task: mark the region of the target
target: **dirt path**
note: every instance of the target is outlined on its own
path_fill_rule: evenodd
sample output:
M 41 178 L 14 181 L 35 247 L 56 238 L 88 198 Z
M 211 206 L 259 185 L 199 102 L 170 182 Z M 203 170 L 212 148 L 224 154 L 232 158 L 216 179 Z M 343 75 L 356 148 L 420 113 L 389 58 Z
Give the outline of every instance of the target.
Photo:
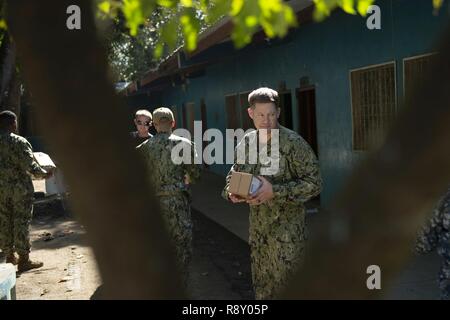
M 85 230 L 73 217 L 67 216 L 59 202 L 45 205 L 35 205 L 34 217 L 31 228 L 31 237 L 32 247 L 31 258 L 44 262 L 44 267 L 23 273 L 17 279 L 17 300 L 51 299 L 63 300 L 68 299 L 89 299 L 101 283 L 94 256 L 92 251 L 86 242 Z M 253 294 L 251 288 L 249 252 L 248 244 L 233 234 L 201 214 L 193 210 L 194 234 L 194 251 L 193 260 L 190 267 L 189 294 L 190 299 L 253 299 Z
M 69 299 L 89 299 L 95 290 L 101 282 L 93 254 L 91 250 L 86 244 L 84 237 L 85 233 L 83 227 L 72 218 L 63 216 L 63 211 L 57 202 L 50 206 L 35 206 L 35 215 L 31 229 L 31 237 L 32 247 L 31 258 L 44 262 L 44 267 L 23 273 L 17 279 L 17 299 L 56 299 L 60 300 Z
M 254 298 L 251 281 L 250 254 L 250 249 L 247 243 L 223 227 L 193 209 L 192 216 L 194 226 L 193 253 L 193 260 L 191 266 L 191 277 L 189 283 L 191 298 L 210 300 L 221 299 L 246 300 Z

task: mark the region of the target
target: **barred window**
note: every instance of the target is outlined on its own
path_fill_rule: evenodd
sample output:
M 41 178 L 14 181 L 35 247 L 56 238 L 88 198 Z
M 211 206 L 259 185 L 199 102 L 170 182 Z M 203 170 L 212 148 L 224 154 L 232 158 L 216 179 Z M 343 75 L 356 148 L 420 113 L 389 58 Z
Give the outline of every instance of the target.
M 227 128 L 233 129 L 237 129 L 241 128 L 245 130 L 253 127 L 253 123 L 249 116 L 247 111 L 248 107 L 248 95 L 250 91 L 237 94 L 229 95 L 225 96 L 225 106 L 227 117 Z
M 236 129 L 240 127 L 240 121 L 239 114 L 237 111 L 237 96 L 235 95 L 227 95 L 229 96 L 225 96 L 225 112 L 227 116 L 227 128 L 230 129 Z
M 383 140 L 392 122 L 396 115 L 396 89 L 395 62 L 358 69 L 350 71 L 352 112 L 353 126 L 353 150 L 368 150 L 377 145 Z
M 417 86 L 420 85 L 429 69 L 431 64 L 435 58 L 437 54 L 429 54 L 421 56 L 413 57 L 404 59 L 404 95 L 406 96 L 410 95 Z

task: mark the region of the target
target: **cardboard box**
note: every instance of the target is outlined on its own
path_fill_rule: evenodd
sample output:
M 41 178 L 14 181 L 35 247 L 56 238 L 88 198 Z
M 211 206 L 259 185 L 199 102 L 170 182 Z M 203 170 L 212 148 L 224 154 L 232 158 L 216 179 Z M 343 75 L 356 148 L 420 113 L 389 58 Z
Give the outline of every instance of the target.
M 233 172 L 231 177 L 228 191 L 233 194 L 237 195 L 244 198 L 248 198 L 257 191 L 262 184 L 261 180 L 251 174 L 239 172 Z
M 50 157 L 50 156 L 45 153 L 39 152 L 34 152 L 34 157 L 36 161 L 40 166 L 46 170 L 52 169 L 56 168 L 56 166 Z

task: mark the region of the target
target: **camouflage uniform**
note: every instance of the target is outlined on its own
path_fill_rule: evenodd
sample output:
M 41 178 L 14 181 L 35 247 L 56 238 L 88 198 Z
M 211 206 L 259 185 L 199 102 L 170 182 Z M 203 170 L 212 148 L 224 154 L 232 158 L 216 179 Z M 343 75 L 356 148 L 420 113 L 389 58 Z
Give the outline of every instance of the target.
M 275 297 L 285 285 L 288 278 L 303 261 L 306 238 L 305 211 L 304 202 L 320 193 L 322 183 L 317 159 L 309 145 L 296 133 L 279 125 L 279 170 L 277 174 L 264 176 L 273 186 L 274 198 L 260 205 L 250 206 L 250 219 L 249 242 L 251 247 L 252 275 L 256 299 L 270 299 Z M 238 144 L 246 143 L 245 153 L 245 164 L 239 164 L 235 162 L 227 176 L 223 196 L 228 199 L 227 189 L 233 171 L 250 173 L 257 176 L 263 166 L 259 158 L 257 164 L 249 164 L 249 145 L 256 142 L 257 130 L 246 134 L 243 140 Z M 270 143 L 267 143 L 267 153 L 270 157 Z
M 10 133 L 5 134 L 0 134 L 0 247 L 4 253 L 9 254 L 15 251 L 20 255 L 28 254 L 30 250 L 29 231 L 29 225 L 32 217 L 34 189 L 30 175 L 40 178 L 45 177 L 47 173 L 37 163 L 34 158 L 32 148 L 29 142 L 23 137 Z
M 192 224 L 190 210 L 190 191 L 183 178 L 188 175 L 192 183 L 199 178 L 200 172 L 200 168 L 193 163 L 196 156 L 194 144 L 187 139 L 172 134 L 164 133 L 157 133 L 156 135 L 137 147 L 147 163 L 152 183 L 154 187 L 161 206 L 160 207 L 171 237 L 176 249 L 179 266 L 186 282 L 188 267 L 192 253 Z M 171 152 L 173 147 L 181 143 L 188 144 L 192 153 L 191 158 L 192 164 L 174 164 L 171 158 Z
M 439 286 L 441 290 L 441 298 L 445 300 L 450 299 L 450 186 L 445 196 L 441 198 L 434 210 L 433 215 L 427 225 L 420 232 L 416 245 L 416 250 L 421 253 L 425 253 L 430 252 L 436 248 L 438 253 L 443 259 L 440 272 L 439 273 Z

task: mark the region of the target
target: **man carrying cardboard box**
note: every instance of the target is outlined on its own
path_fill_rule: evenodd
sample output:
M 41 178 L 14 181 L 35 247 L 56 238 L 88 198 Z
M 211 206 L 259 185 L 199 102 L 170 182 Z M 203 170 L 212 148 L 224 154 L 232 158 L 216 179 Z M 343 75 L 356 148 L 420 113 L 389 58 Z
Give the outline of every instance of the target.
M 257 130 L 246 134 L 236 148 L 235 162 L 226 178 L 226 185 L 224 189 L 223 196 L 234 203 L 246 201 L 250 206 L 250 235 L 249 240 L 251 248 L 252 276 L 256 299 L 270 299 L 276 297 L 284 287 L 290 276 L 301 263 L 303 259 L 306 237 L 305 214 L 304 202 L 320 193 L 322 183 L 317 159 L 312 150 L 305 140 L 296 133 L 279 125 L 278 118 L 280 113 L 278 93 L 270 88 L 259 88 L 251 93 L 248 98 L 249 104 L 248 112 Z M 266 149 L 268 155 L 277 161 L 277 170 L 267 170 L 267 163 L 259 157 L 255 163 L 248 160 L 252 158 L 249 154 L 256 143 Z M 261 180 L 261 185 L 256 192 L 247 192 L 250 179 L 242 173 L 248 174 Z M 271 138 L 278 136 L 277 150 L 272 150 Z M 244 146 L 245 153 L 242 158 L 245 162 L 239 161 L 239 149 Z M 241 190 L 241 180 L 244 185 Z

